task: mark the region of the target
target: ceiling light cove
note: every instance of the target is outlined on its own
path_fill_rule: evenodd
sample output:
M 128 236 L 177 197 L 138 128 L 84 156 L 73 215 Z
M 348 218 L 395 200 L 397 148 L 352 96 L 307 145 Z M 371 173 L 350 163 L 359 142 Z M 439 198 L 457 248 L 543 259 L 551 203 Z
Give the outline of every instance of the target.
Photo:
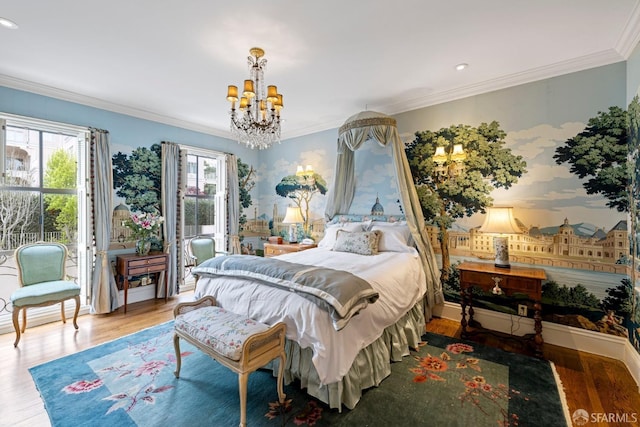
M 9 29 L 18 29 L 18 25 L 14 22 L 6 18 L 0 17 L 0 26 Z
M 459 63 L 461 64 L 457 64 L 455 67 L 456 70 L 459 71 L 465 70 L 469 65 L 466 63 Z

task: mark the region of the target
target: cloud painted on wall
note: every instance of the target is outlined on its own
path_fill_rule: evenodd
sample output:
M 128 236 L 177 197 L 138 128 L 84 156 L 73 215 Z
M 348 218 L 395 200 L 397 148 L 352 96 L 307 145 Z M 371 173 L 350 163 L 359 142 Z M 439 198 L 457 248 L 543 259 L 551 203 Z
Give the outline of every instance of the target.
M 580 179 L 570 172 L 569 167 L 565 165 L 557 165 L 553 158 L 556 148 L 585 129 L 586 124 L 579 122 L 568 122 L 556 127 L 546 124 L 538 125 L 530 128 L 508 132 L 505 141 L 514 154 L 521 155 L 527 163 L 528 172 L 514 185 L 509 190 L 497 189 L 491 193 L 495 205 L 514 206 L 515 216 L 526 225 L 533 225 L 543 227 L 562 224 L 566 217 L 570 223 L 587 222 L 608 230 L 627 216 L 607 207 L 603 196 L 587 194 Z M 455 225 L 465 229 L 481 225 L 485 215 L 477 214 L 471 217 L 458 220 Z

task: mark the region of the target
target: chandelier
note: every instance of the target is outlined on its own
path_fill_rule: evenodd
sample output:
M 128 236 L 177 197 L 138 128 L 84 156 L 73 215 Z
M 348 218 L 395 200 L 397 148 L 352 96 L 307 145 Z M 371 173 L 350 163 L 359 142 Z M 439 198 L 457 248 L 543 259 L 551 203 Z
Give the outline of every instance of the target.
M 263 149 L 280 142 L 281 129 L 280 124 L 280 111 L 283 107 L 283 96 L 277 92 L 276 85 L 267 85 L 265 93 L 264 72 L 267 61 L 264 57 L 264 49 L 255 47 L 250 49 L 250 56 L 248 57 L 249 79 L 244 81 L 242 97 L 239 98 L 237 86 L 229 85 L 228 89 L 227 100 L 231 102 L 231 133 L 237 139 L 239 143 L 243 143 L 252 149 Z M 238 111 L 236 109 L 236 104 L 239 100 Z

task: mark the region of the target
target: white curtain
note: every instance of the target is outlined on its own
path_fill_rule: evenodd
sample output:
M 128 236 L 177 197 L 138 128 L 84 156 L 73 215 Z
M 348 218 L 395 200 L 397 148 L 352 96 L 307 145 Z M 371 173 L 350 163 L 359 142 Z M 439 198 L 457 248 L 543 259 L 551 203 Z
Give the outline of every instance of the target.
M 326 218 L 331 220 L 335 215 L 348 213 L 355 193 L 354 152 L 369 140 L 374 140 L 383 146 L 392 145 L 394 164 L 401 199 L 408 225 L 417 248 L 426 274 L 427 288 L 425 314 L 426 319 L 431 319 L 435 305 L 443 303 L 444 299 L 440 277 L 440 271 L 426 230 L 424 218 L 409 166 L 404 147 L 397 130 L 395 119 L 381 113 L 365 111 L 349 118 L 339 130 L 338 147 L 338 153 L 333 187 L 329 193 L 325 213 Z
M 232 254 L 238 254 L 241 252 L 239 236 L 239 220 L 240 216 L 239 207 L 239 186 L 237 158 L 234 154 L 226 154 L 226 161 L 227 183 L 228 189 L 227 193 L 228 199 L 227 203 L 228 215 L 228 252 Z
M 91 301 L 90 314 L 97 314 L 110 313 L 119 307 L 118 291 L 108 258 L 108 253 L 111 231 L 111 217 L 113 210 L 112 195 L 113 173 L 108 132 L 103 130 L 91 129 L 91 181 L 93 197 L 91 199 L 92 204 L 95 259 L 93 265 L 91 288 Z
M 161 183 L 162 205 L 162 214 L 164 217 L 163 229 L 164 239 L 164 251 L 169 254 L 169 264 L 167 272 L 168 288 L 168 296 L 172 296 L 177 294 L 178 273 L 178 250 L 177 233 L 178 215 L 179 187 L 180 155 L 180 149 L 178 145 L 170 142 L 162 142 L 162 174 Z M 164 297 L 164 283 L 163 286 L 157 286 L 157 297 L 161 298 Z

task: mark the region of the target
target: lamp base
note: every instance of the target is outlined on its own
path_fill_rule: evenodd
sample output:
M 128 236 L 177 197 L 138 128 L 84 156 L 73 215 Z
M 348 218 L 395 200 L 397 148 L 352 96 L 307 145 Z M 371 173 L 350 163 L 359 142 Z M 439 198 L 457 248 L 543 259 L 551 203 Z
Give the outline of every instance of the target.
M 297 243 L 297 229 L 292 223 L 289 227 L 289 243 Z
M 495 257 L 495 266 L 499 268 L 510 268 L 509 254 L 508 241 L 508 237 L 494 237 Z

